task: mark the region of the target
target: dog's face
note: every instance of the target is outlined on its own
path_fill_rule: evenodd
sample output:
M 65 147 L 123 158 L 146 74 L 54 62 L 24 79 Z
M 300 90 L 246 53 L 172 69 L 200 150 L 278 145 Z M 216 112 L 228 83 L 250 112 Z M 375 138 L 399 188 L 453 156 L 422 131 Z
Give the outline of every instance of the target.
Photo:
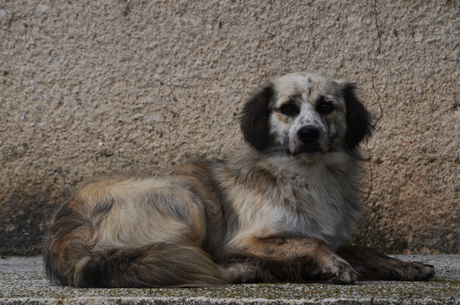
M 282 147 L 287 154 L 297 158 L 310 160 L 326 154 L 326 153 L 339 150 L 353 152 L 355 148 L 364 137 L 371 134 L 370 115 L 354 94 L 354 85 L 341 81 L 334 81 L 318 74 L 296 73 L 277 78 L 259 91 L 245 104 L 241 120 L 242 131 L 246 141 L 260 151 L 270 147 L 277 146 Z

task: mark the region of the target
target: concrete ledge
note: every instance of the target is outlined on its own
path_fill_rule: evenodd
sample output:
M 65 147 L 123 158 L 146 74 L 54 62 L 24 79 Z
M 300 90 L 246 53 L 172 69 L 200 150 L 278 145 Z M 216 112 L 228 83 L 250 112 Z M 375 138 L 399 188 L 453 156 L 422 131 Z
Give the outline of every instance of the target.
M 219 298 L 213 299 L 201 297 L 191 298 L 168 298 L 146 297 L 82 297 L 78 298 L 62 298 L 58 299 L 34 298 L 0 299 L 0 304 L 16 305 L 23 304 L 67 304 L 72 305 L 91 304 L 101 304 L 118 305 L 123 304 L 162 305 L 182 304 L 193 305 L 231 305 L 237 304 L 252 305 L 268 304 L 273 305 L 290 304 L 294 305 L 299 304 L 305 304 L 314 305 L 318 304 L 331 305 L 388 305 L 432 305 L 447 304 L 458 305 L 459 301 L 454 299 L 446 300 L 436 300 L 428 298 L 422 299 L 406 299 L 402 300 L 392 299 L 383 299 L 365 298 L 361 299 L 341 298 L 326 298 L 321 300 L 309 299 L 307 298 L 294 300 L 284 299 L 259 299 L 241 298 L 237 299 L 231 298 Z
M 460 255 L 404 255 L 399 257 L 404 260 L 416 260 L 434 264 L 436 268 L 437 276 L 435 280 L 427 282 L 364 282 L 351 286 L 343 286 L 319 283 L 303 284 L 260 284 L 230 285 L 216 288 L 198 289 L 81 289 L 52 285 L 46 278 L 41 257 L 8 257 L 0 259 L 0 304 L 16 305 L 23 304 L 153 304 L 158 305 L 181 304 L 292 304 L 370 304 L 374 305 L 387 304 L 395 305 L 404 304 L 445 304 L 460 305 Z

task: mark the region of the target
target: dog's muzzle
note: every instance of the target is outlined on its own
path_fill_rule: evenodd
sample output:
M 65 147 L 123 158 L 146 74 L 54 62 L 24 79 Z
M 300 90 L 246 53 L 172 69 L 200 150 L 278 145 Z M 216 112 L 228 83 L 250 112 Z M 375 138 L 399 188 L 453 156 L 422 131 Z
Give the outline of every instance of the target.
M 317 128 L 308 126 L 310 127 L 302 127 L 302 128 L 298 130 L 297 134 L 299 138 L 299 139 L 302 143 L 307 145 L 312 144 L 318 140 L 319 136 L 319 131 Z
M 301 127 L 297 132 L 297 137 L 300 142 L 297 148 L 293 153 L 293 155 L 302 154 L 306 154 L 310 155 L 315 154 L 321 151 L 321 145 L 319 144 L 320 132 L 318 128 L 311 126 Z

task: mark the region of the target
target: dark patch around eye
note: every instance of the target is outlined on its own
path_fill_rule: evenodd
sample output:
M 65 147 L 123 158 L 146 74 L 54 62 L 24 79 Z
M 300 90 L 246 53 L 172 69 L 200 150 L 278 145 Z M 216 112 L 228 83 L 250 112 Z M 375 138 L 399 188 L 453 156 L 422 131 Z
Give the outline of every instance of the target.
M 334 109 L 334 105 L 329 101 L 326 100 L 324 96 L 320 96 L 316 104 L 316 111 L 319 113 L 323 114 L 327 114 L 331 113 Z
M 300 110 L 293 99 L 291 99 L 286 103 L 282 105 L 281 106 L 278 110 L 281 113 L 288 116 L 292 116 L 296 115 L 300 113 Z

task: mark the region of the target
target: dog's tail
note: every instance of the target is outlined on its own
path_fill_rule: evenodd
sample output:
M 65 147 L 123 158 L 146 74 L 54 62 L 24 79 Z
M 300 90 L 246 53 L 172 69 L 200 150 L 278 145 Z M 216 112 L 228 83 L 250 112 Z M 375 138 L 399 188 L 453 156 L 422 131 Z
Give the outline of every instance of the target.
M 64 267 L 59 261 L 47 260 L 47 272 L 52 276 L 56 276 L 63 284 L 78 287 L 201 287 L 219 285 L 226 283 L 217 265 L 203 252 L 199 248 L 183 245 L 156 244 L 135 248 L 121 248 L 104 251 L 89 253 L 76 262 L 64 263 Z
M 213 262 L 209 255 L 197 247 L 188 245 L 177 244 L 159 243 L 137 247 L 121 247 L 96 251 L 88 244 L 92 236 L 92 225 L 74 210 L 65 207 L 57 214 L 44 247 L 44 258 L 46 270 L 49 278 L 58 280 L 64 285 L 79 287 L 206 287 L 224 284 L 228 282 L 217 264 Z
M 57 278 L 62 284 L 78 287 L 203 287 L 226 284 L 226 282 L 217 265 L 200 249 L 192 246 L 167 244 L 163 243 L 133 248 L 121 248 L 95 252 L 88 252 L 77 261 L 61 261 L 48 252 L 45 258 L 47 273 L 52 278 Z

